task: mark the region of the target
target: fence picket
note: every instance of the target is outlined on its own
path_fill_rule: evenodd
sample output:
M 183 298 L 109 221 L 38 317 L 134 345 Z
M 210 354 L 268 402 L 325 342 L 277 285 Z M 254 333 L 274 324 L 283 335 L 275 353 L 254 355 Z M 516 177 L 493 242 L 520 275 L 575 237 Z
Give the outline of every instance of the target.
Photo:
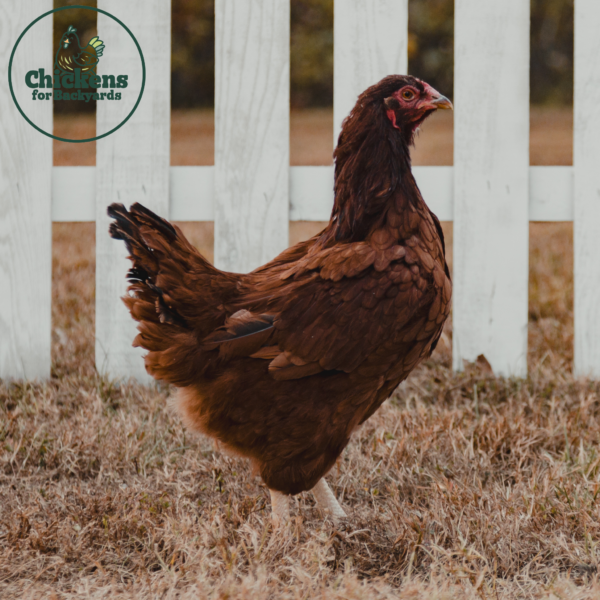
M 288 196 L 289 182 L 289 58 L 290 0 L 216 0 L 215 13 L 215 265 L 226 270 L 247 272 L 265 263 L 287 247 L 289 220 Z
M 597 250 L 600 237 L 600 170 L 598 166 L 600 155 L 600 115 L 598 108 L 600 97 L 600 38 L 597 33 L 600 26 L 600 4 L 595 0 L 576 0 L 575 5 L 575 52 L 574 143 L 574 323 L 575 334 L 574 355 L 574 370 L 577 375 L 600 377 L 600 263 Z
M 4 0 L 0 8 L 0 112 L 0 290 L 0 378 L 47 378 L 50 374 L 51 348 L 51 194 L 52 140 L 42 135 L 23 119 L 12 100 L 8 84 L 8 66 L 13 45 L 26 26 L 41 14 L 52 9 L 52 0 Z M 39 65 L 51 73 L 52 39 L 52 17 L 47 17 L 35 25 L 36 43 L 26 39 L 15 55 L 13 73 L 21 78 L 26 70 Z M 52 102 L 24 100 L 26 114 L 46 131 L 52 131 Z
M 525 0 L 484 1 L 480 0 L 457 0 L 455 7 L 455 32 L 454 259 L 453 364 L 455 369 L 463 369 L 463 359 L 473 360 L 483 352 L 497 374 L 524 376 L 527 371 L 528 267 L 529 81 L 529 2 Z
M 368 87 L 389 74 L 406 74 L 408 64 L 408 0 L 372 0 L 368 2 L 361 0 L 335 0 L 334 7 L 334 144 L 336 144 L 343 120 L 354 106 L 358 95 Z
M 108 236 L 109 219 L 106 214 L 107 206 L 114 201 L 128 205 L 139 202 L 161 215 L 168 218 L 170 137 L 170 70 L 171 0 L 100 0 L 97 5 L 121 20 L 132 30 L 143 50 L 146 66 L 146 84 L 143 98 L 136 111 L 124 127 L 97 142 L 96 184 L 97 188 L 96 213 L 96 365 L 98 370 L 113 377 L 134 377 L 142 381 L 149 381 L 140 356 L 145 352 L 131 346 L 136 333 L 135 324 L 119 298 L 124 295 L 126 286 L 125 275 L 129 267 L 124 244 L 113 240 Z M 139 73 L 139 56 L 134 45 L 120 34 L 111 35 L 119 26 L 113 19 L 98 13 L 98 35 L 111 39 L 112 45 L 107 47 L 98 68 L 98 73 Z M 106 132 L 125 108 L 119 102 L 97 101 L 97 131 Z M 139 90 L 139 83 L 130 76 L 129 88 Z

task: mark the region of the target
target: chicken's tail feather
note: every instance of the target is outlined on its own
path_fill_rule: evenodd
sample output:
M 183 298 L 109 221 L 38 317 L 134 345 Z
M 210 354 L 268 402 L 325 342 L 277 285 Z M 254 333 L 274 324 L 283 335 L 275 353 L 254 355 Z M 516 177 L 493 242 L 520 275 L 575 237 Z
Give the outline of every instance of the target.
M 159 232 L 171 243 L 175 241 L 177 237 L 177 232 L 171 224 L 142 205 L 138 203 L 133 204 L 128 212 L 123 204 L 112 203 L 107 210 L 108 216 L 116 220 L 109 227 L 109 234 L 115 239 L 124 240 L 126 244 L 128 251 L 132 253 L 132 248 L 131 244 L 135 242 L 137 247 L 142 240 L 141 236 L 140 225 L 145 225 Z
M 173 243 L 177 237 L 177 233 L 171 224 L 141 205 L 135 203 L 128 212 L 124 205 L 114 204 L 108 208 L 108 215 L 116 220 L 109 226 L 109 233 L 115 239 L 124 241 L 134 264 L 127 274 L 127 279 L 132 285 L 132 291 L 138 292 L 151 291 L 155 296 L 156 315 L 161 323 L 167 323 L 187 327 L 186 319 L 165 302 L 165 295 L 163 290 L 155 284 L 157 272 L 160 267 L 156 258 L 152 256 L 154 250 L 147 245 L 140 228 L 141 225 L 145 225 L 163 235 L 168 243 Z
M 185 238 L 180 230 L 142 205 L 136 203 L 128 210 L 121 204 L 112 204 L 108 209 L 108 215 L 114 219 L 109 228 L 110 237 L 124 241 L 133 264 L 127 275 L 129 295 L 123 298 L 133 317 L 140 323 L 134 345 L 143 347 L 149 351 L 145 359 L 147 369 L 152 376 L 179 385 L 188 385 L 205 366 L 198 341 L 224 322 L 223 302 L 235 287 L 237 277 L 220 271 L 211 266 Z

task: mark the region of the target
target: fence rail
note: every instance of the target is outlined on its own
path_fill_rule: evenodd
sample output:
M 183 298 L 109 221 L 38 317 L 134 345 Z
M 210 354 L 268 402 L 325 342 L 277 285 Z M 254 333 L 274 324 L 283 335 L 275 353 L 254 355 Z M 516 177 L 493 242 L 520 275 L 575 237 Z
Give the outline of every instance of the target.
M 113 13 L 133 30 L 146 56 L 147 80 L 143 101 L 126 126 L 97 143 L 97 167 L 52 167 L 51 142 L 32 129 L 18 113 L 5 86 L 0 89 L 0 289 L 0 377 L 48 377 L 50 370 L 51 221 L 96 221 L 96 365 L 111 376 L 131 376 L 146 380 L 139 351 L 130 347 L 135 327 L 119 300 L 125 288 L 125 249 L 107 238 L 106 206 L 111 202 L 141 202 L 170 219 L 215 221 L 215 261 L 220 268 L 243 271 L 263 263 L 287 245 L 287 220 L 328 220 L 332 203 L 333 167 L 289 166 L 289 2 L 285 0 L 216 0 L 215 167 L 169 167 L 170 105 L 169 82 L 170 0 L 98 0 L 98 7 Z M 528 221 L 575 221 L 575 373 L 600 377 L 600 267 L 596 247 L 600 234 L 600 65 L 599 60 L 600 4 L 595 0 L 577 0 L 575 7 L 575 114 L 574 167 L 531 167 L 528 159 L 529 79 L 529 4 L 527 0 L 455 0 L 455 167 L 415 167 L 414 172 L 425 199 L 441 220 L 454 221 L 454 255 L 453 364 L 458 369 L 483 351 L 498 374 L 526 375 L 528 279 Z M 334 134 L 361 91 L 387 74 L 407 72 L 408 0 L 335 0 L 334 39 Z M 11 46 L 27 24 L 52 6 L 51 0 L 5 0 L 0 7 L 0 76 L 5 82 Z M 40 61 L 51 52 L 51 23 L 40 23 L 40 44 L 26 51 Z M 98 130 L 115 115 L 116 103 L 98 103 Z M 100 14 L 98 22 L 99 37 L 110 37 L 112 22 Z M 114 46 L 103 62 L 134 60 Z M 52 118 L 50 102 L 37 116 L 49 126 Z
M 169 170 L 169 197 L 168 218 L 175 221 L 214 221 L 215 209 L 214 166 L 171 166 Z M 529 170 L 528 221 L 561 222 L 573 221 L 573 168 L 568 166 L 531 166 Z M 52 168 L 52 222 L 90 222 L 96 219 L 95 211 L 96 167 L 61 166 Z M 328 221 L 333 204 L 333 187 L 334 177 L 333 166 L 292 166 L 289 170 L 289 221 Z M 413 172 L 420 189 L 432 211 L 443 221 L 454 221 L 454 168 L 450 166 L 415 166 Z

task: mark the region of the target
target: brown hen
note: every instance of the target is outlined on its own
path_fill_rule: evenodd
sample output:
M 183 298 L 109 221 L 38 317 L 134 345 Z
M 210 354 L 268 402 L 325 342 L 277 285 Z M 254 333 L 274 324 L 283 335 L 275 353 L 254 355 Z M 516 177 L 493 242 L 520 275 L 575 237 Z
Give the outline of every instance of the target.
M 424 202 L 411 171 L 409 149 L 419 124 L 437 108 L 452 108 L 449 100 L 415 77 L 393 75 L 366 90 L 344 122 L 335 153 L 335 200 L 330 222 L 320 234 L 289 249 L 264 266 L 248 274 L 225 273 L 213 267 L 188 242 L 179 229 L 137 203 L 128 211 L 120 204 L 112 204 L 108 214 L 115 219 L 109 228 L 113 238 L 125 240 L 133 265 L 129 273 L 129 295 L 123 299 L 140 327 L 134 345 L 148 349 L 144 364 L 151 375 L 179 387 L 177 407 L 188 426 L 215 438 L 234 453 L 250 458 L 271 492 L 275 522 L 288 518 L 288 496 L 312 489 L 320 506 L 335 518 L 345 515 L 322 477 L 331 469 L 356 428 L 368 418 L 419 363 L 434 350 L 450 310 L 451 284 L 440 223 Z

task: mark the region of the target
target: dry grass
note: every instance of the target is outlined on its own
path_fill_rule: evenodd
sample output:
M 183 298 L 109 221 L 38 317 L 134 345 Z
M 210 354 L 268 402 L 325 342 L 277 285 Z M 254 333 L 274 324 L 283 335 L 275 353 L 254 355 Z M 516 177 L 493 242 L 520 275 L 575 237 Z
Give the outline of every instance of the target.
M 566 224 L 535 224 L 531 230 L 530 325 L 530 377 L 525 380 L 497 379 L 475 364 L 459 375 L 450 372 L 449 327 L 438 350 L 355 436 L 328 478 L 351 518 L 340 528 L 320 518 L 308 493 L 297 498 L 288 539 L 271 532 L 267 491 L 242 460 L 221 456 L 207 439 L 191 436 L 165 406 L 170 390 L 109 381 L 97 375 L 93 367 L 94 225 L 54 225 L 53 377 L 48 383 L 0 383 L 0 598 L 129 598 L 134 597 L 255 599 L 278 598 L 594 598 L 600 595 L 597 571 L 600 533 L 600 421 L 599 386 L 572 378 L 572 230 Z M 187 233 L 204 249 L 210 246 L 212 232 L 207 225 L 186 224 Z M 312 225 L 303 225 L 292 235 L 305 236 Z

